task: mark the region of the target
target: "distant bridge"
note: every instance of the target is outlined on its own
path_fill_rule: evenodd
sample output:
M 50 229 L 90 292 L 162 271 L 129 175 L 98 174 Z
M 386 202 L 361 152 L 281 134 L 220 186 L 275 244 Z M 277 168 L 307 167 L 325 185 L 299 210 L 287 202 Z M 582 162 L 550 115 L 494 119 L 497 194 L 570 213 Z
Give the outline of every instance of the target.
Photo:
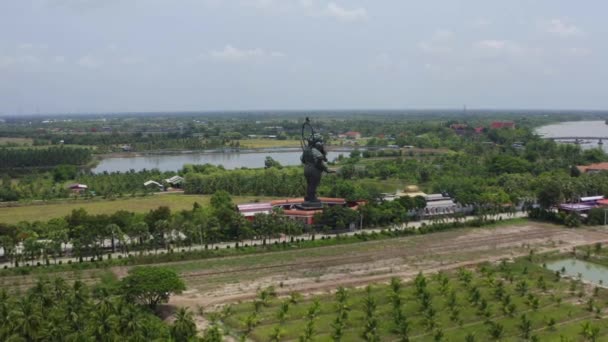
M 608 137 L 590 136 L 584 137 L 586 136 L 580 136 L 574 137 L 570 136 L 552 137 L 548 137 L 544 136 L 541 138 L 545 139 L 556 140 L 572 140 L 576 143 L 578 144 L 585 140 L 597 140 L 599 145 L 603 144 L 603 140 L 608 140 Z

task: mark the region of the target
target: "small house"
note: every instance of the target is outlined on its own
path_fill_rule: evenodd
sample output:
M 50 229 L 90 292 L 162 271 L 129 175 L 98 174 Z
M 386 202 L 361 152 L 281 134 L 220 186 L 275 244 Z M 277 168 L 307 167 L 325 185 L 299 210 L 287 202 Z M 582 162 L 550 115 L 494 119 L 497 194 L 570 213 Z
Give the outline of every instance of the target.
M 161 184 L 157 182 L 152 180 L 149 180 L 145 182 L 144 185 L 146 188 L 150 188 L 154 187 L 158 188 L 158 190 L 162 191 L 164 190 L 164 186 Z
M 344 136 L 348 139 L 360 139 L 362 136 L 360 132 L 353 131 L 349 131 L 349 132 L 344 133 Z
M 184 178 L 176 175 L 177 176 L 170 177 L 172 178 L 165 179 L 165 182 L 172 186 L 173 187 L 181 187 L 182 183 L 184 182 Z
M 88 189 L 88 186 L 84 184 L 75 183 L 70 185 L 69 188 L 73 193 L 80 194 L 84 192 Z

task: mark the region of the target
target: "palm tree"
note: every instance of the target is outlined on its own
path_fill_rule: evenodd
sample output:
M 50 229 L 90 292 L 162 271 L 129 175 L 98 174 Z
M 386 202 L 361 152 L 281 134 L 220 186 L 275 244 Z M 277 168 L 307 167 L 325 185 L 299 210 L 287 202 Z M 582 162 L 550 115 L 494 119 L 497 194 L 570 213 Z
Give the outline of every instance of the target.
M 408 321 L 403 316 L 402 318 L 399 322 L 396 329 L 396 333 L 399 337 L 399 341 L 402 342 L 408 342 L 410 341 L 409 337 L 410 329 Z
M 223 341 L 223 337 L 222 333 L 216 324 L 213 324 L 211 327 L 206 330 L 202 339 L 202 342 L 221 342 Z
M 141 332 L 145 327 L 136 310 L 131 307 L 127 306 L 122 310 L 119 316 L 118 327 L 119 333 L 123 336 L 128 336 L 131 338 L 143 338 Z
M 285 301 L 281 302 L 277 316 L 281 324 L 285 322 L 289 308 L 290 304 L 289 301 Z
M 581 325 L 581 330 L 580 334 L 586 341 L 595 342 L 596 342 L 598 337 L 599 337 L 600 328 L 595 326 L 593 326 L 588 322 L 586 322 Z
M 530 319 L 529 320 L 527 316 L 524 312 L 524 314 L 522 314 L 520 322 L 518 326 L 519 329 L 522 337 L 526 340 L 530 338 L 530 336 L 532 329 L 532 323 Z
M 490 321 L 488 322 L 489 326 L 489 331 L 488 331 L 491 338 L 496 341 L 499 341 L 502 337 L 504 333 L 504 328 L 500 323 L 492 322 L 494 321 Z
M 308 342 L 313 340 L 313 337 L 315 333 L 314 322 L 314 318 L 310 319 L 310 317 L 305 327 L 304 333 L 299 337 L 299 341 L 302 342 Z
M 107 225 L 105 229 L 107 234 L 110 236 L 111 240 L 111 250 L 113 254 L 115 251 L 115 240 L 117 236 L 119 236 L 123 235 L 123 234 L 120 228 L 117 224 L 112 223 Z
M 0 245 L 3 248 L 5 257 L 7 258 L 10 263 L 13 259 L 14 254 L 15 250 L 15 242 L 10 236 L 4 235 L 0 238 Z
M 274 328 L 269 337 L 271 342 L 277 342 L 281 341 L 281 338 L 283 334 L 283 330 L 279 327 L 278 326 Z
M 193 318 L 193 314 L 186 308 L 179 308 L 175 315 L 175 320 L 171 328 L 171 335 L 176 342 L 186 342 L 195 337 L 197 332 L 195 323 Z
M 10 325 L 10 331 L 28 341 L 35 340 L 40 332 L 41 325 L 43 320 L 40 308 L 35 307 L 33 302 L 28 297 L 24 297 L 19 300 L 16 308 L 9 313 L 8 317 L 8 321 Z
M 364 326 L 364 331 L 362 336 L 364 340 L 370 342 L 374 342 L 379 341 L 378 328 L 378 322 L 375 316 L 376 312 L 377 304 L 371 293 L 371 287 L 367 285 L 366 290 L 366 296 L 364 300 L 365 321 Z
M 113 341 L 116 339 L 117 335 L 118 317 L 112 313 L 109 309 L 101 309 L 93 311 L 92 315 L 93 323 L 90 327 L 92 329 L 91 334 L 98 341 Z
M 259 324 L 259 321 L 257 317 L 257 313 L 255 312 L 253 312 L 253 313 L 245 318 L 245 323 L 244 321 L 246 328 L 245 333 L 248 334 Z

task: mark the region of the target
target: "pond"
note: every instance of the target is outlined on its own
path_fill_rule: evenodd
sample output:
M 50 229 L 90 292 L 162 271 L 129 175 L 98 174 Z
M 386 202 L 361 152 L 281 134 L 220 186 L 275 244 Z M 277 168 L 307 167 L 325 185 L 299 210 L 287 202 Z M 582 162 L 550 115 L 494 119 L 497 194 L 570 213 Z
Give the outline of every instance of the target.
M 227 169 L 233 169 L 242 167 L 253 168 L 260 168 L 264 167 L 264 161 L 268 155 L 283 165 L 300 165 L 300 160 L 301 150 L 297 149 L 292 149 L 288 151 L 283 150 L 279 151 L 253 152 L 211 152 L 191 153 L 169 154 L 149 154 L 130 157 L 113 157 L 102 159 L 98 165 L 91 171 L 95 173 L 112 172 L 126 172 L 132 169 L 136 171 L 140 171 L 144 169 L 158 169 L 161 171 L 177 171 L 181 169 L 184 164 L 205 164 L 222 165 Z M 329 152 L 327 157 L 331 160 L 337 157 L 341 153 L 333 152 Z
M 560 260 L 547 263 L 547 269 L 561 272 L 563 267 L 565 270 L 565 275 L 567 275 L 576 278 L 580 275 L 583 280 L 598 285 L 603 284 L 608 286 L 608 267 L 601 265 L 585 261 L 572 258 L 568 258 L 566 259 Z

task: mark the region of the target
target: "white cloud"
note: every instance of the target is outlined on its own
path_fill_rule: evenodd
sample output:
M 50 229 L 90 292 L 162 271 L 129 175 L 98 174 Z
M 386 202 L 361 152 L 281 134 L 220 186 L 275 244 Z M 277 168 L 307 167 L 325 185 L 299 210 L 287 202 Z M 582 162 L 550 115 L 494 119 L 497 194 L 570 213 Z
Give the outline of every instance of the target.
M 32 55 L 27 55 L 9 56 L 11 55 L 0 56 L 0 68 L 20 67 L 25 68 L 26 71 L 31 68 L 36 67 L 41 65 L 42 61 L 39 57 Z
M 22 64 L 29 65 L 40 64 L 40 59 L 36 56 L 30 55 L 20 56 L 19 60 Z
M 102 60 L 97 58 L 90 55 L 86 55 L 86 56 L 81 57 L 77 62 L 78 65 L 85 68 L 94 69 L 101 67 L 103 65 L 103 61 Z
M 443 40 L 447 40 L 451 39 L 454 35 L 455 34 L 451 31 L 446 29 L 437 29 L 434 34 L 433 36 L 433 40 L 439 41 Z
M 22 50 L 26 50 L 33 49 L 34 47 L 34 45 L 29 43 L 22 43 L 18 45 L 18 49 Z
M 502 50 L 506 48 L 510 44 L 508 41 L 500 40 L 484 40 L 476 43 L 476 46 L 483 49 L 498 50 Z
M 347 9 L 333 2 L 329 2 L 327 5 L 325 14 L 329 16 L 341 21 L 347 22 L 364 21 L 368 19 L 367 9 L 361 7 L 352 9 Z
M 304 8 L 311 8 L 313 5 L 313 0 L 299 0 L 299 5 Z
M 394 63 L 391 56 L 387 53 L 381 53 L 376 56 L 375 57 L 371 65 L 372 69 L 379 70 L 387 70 L 391 69 L 394 65 Z
M 553 19 L 544 24 L 544 30 L 549 33 L 563 37 L 567 37 L 583 35 L 584 31 L 582 29 L 573 24 L 564 21 L 560 19 Z
M 107 6 L 121 3 L 121 0 L 102 0 L 104 1 L 96 0 L 42 0 L 43 3 L 46 3 L 47 6 L 55 7 L 66 8 L 79 11 L 84 11 L 95 10 Z
M 134 65 L 141 64 L 143 61 L 143 59 L 137 57 L 131 56 L 126 56 L 119 59 L 118 58 L 118 62 L 119 64 L 128 65 Z
M 505 54 L 515 56 L 520 56 L 526 53 L 527 49 L 521 45 L 515 42 L 507 40 L 496 40 L 491 39 L 487 40 L 484 40 L 474 43 L 474 48 L 481 52 L 485 52 L 493 54 Z
M 277 4 L 275 0 L 245 0 L 244 3 L 246 5 L 255 7 L 260 8 L 268 8 L 272 7 Z
M 452 52 L 452 48 L 448 45 L 450 40 L 453 38 L 454 34 L 452 31 L 445 29 L 437 29 L 429 41 L 421 42 L 418 44 L 418 48 L 424 52 L 430 54 L 439 54 L 437 55 L 446 54 Z
M 592 54 L 592 50 L 587 48 L 581 47 L 572 47 L 565 50 L 565 53 L 570 56 L 577 57 L 586 57 Z
M 493 23 L 489 20 L 484 18 L 481 18 L 474 21 L 473 22 L 471 26 L 476 29 L 481 29 L 486 28 L 492 24 Z
M 259 48 L 249 49 L 243 49 L 237 48 L 231 45 L 227 45 L 221 50 L 214 50 L 209 53 L 208 56 L 216 60 L 231 62 L 240 62 L 254 60 L 259 60 L 273 58 L 278 58 L 285 57 L 285 54 L 283 52 L 275 51 L 267 51 L 263 49 Z
M 63 56 L 56 56 L 52 58 L 55 63 L 64 63 L 65 61 L 65 57 Z
M 433 54 L 446 54 L 452 52 L 452 48 L 432 42 L 422 42 L 418 44 L 418 48 L 424 52 L 426 53 Z
M 13 57 L 7 56 L 0 56 L 0 68 L 6 68 L 14 64 L 15 63 L 15 59 Z

